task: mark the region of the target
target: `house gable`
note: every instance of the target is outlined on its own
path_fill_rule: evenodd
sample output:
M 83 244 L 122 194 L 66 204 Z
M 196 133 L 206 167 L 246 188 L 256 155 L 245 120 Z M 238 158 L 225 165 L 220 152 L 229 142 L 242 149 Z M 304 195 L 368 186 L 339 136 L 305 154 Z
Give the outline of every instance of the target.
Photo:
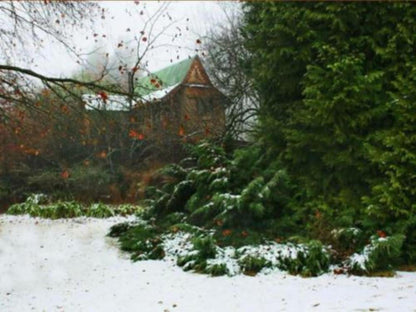
M 212 86 L 212 84 L 200 60 L 198 56 L 194 56 L 192 63 L 187 73 L 182 82 L 184 84 L 194 84 Z

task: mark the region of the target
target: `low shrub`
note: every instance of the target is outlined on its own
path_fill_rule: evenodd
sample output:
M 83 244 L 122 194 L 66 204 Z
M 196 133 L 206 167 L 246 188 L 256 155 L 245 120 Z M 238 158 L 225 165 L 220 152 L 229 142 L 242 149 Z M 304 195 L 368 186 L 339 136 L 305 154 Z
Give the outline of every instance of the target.
M 181 266 L 185 270 L 193 270 L 199 273 L 210 273 L 211 271 L 218 275 L 219 273 L 218 267 L 214 269 L 210 267 L 207 272 L 207 260 L 215 258 L 217 252 L 216 248 L 215 240 L 209 235 L 200 235 L 192 238 L 193 249 L 190 253 L 177 259 L 177 265 Z
M 162 240 L 155 228 L 144 224 L 137 224 L 139 225 L 129 226 L 125 225 L 115 228 L 114 227 L 109 231 L 114 235 L 119 235 L 120 248 L 124 251 L 130 252 L 132 261 L 152 259 L 163 259 L 165 255 L 162 244 Z
M 192 242 L 196 251 L 198 252 L 198 256 L 202 258 L 207 259 L 214 258 L 216 254 L 216 245 L 215 241 L 212 236 L 208 235 L 207 236 L 201 235 L 196 237 L 192 240 Z
M 358 228 L 354 227 L 349 227 L 347 228 L 338 228 L 331 231 L 331 236 L 329 240 L 331 244 L 332 248 L 335 252 L 336 259 L 341 261 L 345 259 L 354 253 L 354 252 L 363 248 L 365 244 L 365 236 L 362 230 Z
M 271 262 L 262 257 L 256 257 L 249 255 L 239 258 L 238 263 L 243 273 L 247 275 L 254 275 L 261 271 L 264 268 L 268 268 L 272 266 Z
M 122 204 L 118 205 L 110 206 L 116 215 L 127 216 L 127 215 L 140 214 L 143 212 L 143 208 L 141 206 L 132 204 Z
M 328 252 L 325 248 L 320 241 L 312 240 L 306 245 L 307 249 L 306 255 L 304 259 L 304 265 L 301 272 L 302 276 L 317 276 L 322 274 L 328 271 L 330 263 L 330 257 Z
M 79 203 L 74 201 L 63 201 L 49 202 L 51 198 L 43 194 L 33 194 L 28 196 L 25 202 L 11 205 L 7 211 L 8 214 L 16 215 L 27 214 L 33 217 L 37 217 L 54 219 L 65 218 L 71 218 L 84 216 L 98 218 L 106 218 L 118 215 L 126 215 L 140 212 L 143 210 L 140 206 L 127 204 L 116 206 L 111 206 L 101 203 L 97 203 L 91 204 L 88 208 Z
M 40 209 L 40 204 L 44 204 L 47 200 L 47 196 L 43 194 L 32 194 L 27 197 L 27 198 L 25 202 L 11 205 L 8 209 L 6 213 L 14 215 L 28 214 L 32 215 L 33 214 Z
M 408 219 L 398 223 L 396 227 L 397 233 L 402 233 L 405 237 L 402 248 L 402 262 L 407 265 L 415 265 L 416 263 L 416 216 L 413 216 Z
M 54 219 L 79 217 L 84 215 L 83 210 L 83 206 L 76 202 L 73 201 L 69 202 L 59 202 L 48 205 L 40 206 L 41 207 L 40 211 L 46 213 L 38 215 L 40 216 L 38 217 Z
M 112 226 L 108 234 L 109 237 L 113 237 L 114 238 L 119 237 L 126 233 L 132 226 L 132 223 L 130 222 L 122 222 L 124 223 L 119 223 Z
M 322 244 L 320 241 L 312 240 L 306 244 L 294 245 L 288 254 L 280 254 L 277 266 L 281 269 L 285 270 L 294 275 L 300 274 L 301 275 L 307 277 L 320 275 L 328 271 L 330 264 L 330 255 L 327 249 Z
M 42 194 L 32 194 L 27 198 L 25 202 L 19 204 L 15 204 L 9 207 L 6 213 L 15 215 L 22 214 L 28 214 L 33 217 L 37 217 L 53 219 L 78 217 L 84 215 L 84 210 L 82 205 L 78 203 L 73 201 L 67 202 L 63 202 L 59 201 L 54 203 L 47 203 L 47 197 Z
M 396 235 L 385 237 L 381 237 L 377 235 L 372 236 L 369 244 L 365 246 L 361 252 L 353 254 L 346 262 L 347 266 L 349 266 L 352 273 L 361 274 L 365 274 L 380 271 L 392 270 L 398 263 L 401 255 L 403 243 L 405 239 L 405 235 L 397 234 Z
M 86 215 L 89 217 L 102 218 L 106 218 L 114 216 L 115 214 L 114 210 L 109 206 L 105 204 L 101 203 L 93 203 L 86 211 Z
M 156 250 L 160 244 L 160 235 L 185 232 L 193 236 L 191 251 L 181 254 L 177 259 L 177 264 L 185 269 L 214 275 L 233 274 L 238 271 L 254 274 L 265 268 L 276 268 L 304 276 L 316 276 L 327 272 L 331 264 L 344 264 L 346 259 L 364 248 L 368 254 L 363 267 L 352 265 L 355 271 L 370 271 L 393 267 L 400 260 L 410 263 L 416 259 L 416 253 L 413 247 L 416 240 L 416 218 L 401 223 L 396 220 L 388 224 L 387 233 L 400 233 L 406 235 L 370 243 L 370 247 L 364 247 L 369 233 L 379 226 L 378 221 L 369 217 L 355 205 L 347 205 L 343 200 L 344 196 L 351 196 L 348 191 L 330 201 L 320 197 L 313 198 L 299 187 L 298 181 L 283 168 L 278 160 L 262 148 L 256 147 L 236 151 L 232 159 L 219 147 L 204 143 L 191 147 L 191 157 L 178 164 L 167 166 L 160 171 L 156 184 L 148 186 L 145 192 L 147 206 L 142 216 L 154 228 L 156 243 L 149 244 L 149 250 Z M 145 244 L 151 237 L 136 237 L 138 244 Z M 290 236 L 299 238 L 292 243 L 280 244 L 275 243 L 289 240 Z M 232 255 L 229 250 L 237 251 L 237 255 Z M 254 251 L 264 251 L 267 256 Z M 122 236 L 129 234 L 130 228 Z M 383 257 L 384 252 L 390 256 Z
M 229 274 L 226 264 L 222 263 L 218 263 L 220 264 L 207 265 L 205 269 L 205 273 L 209 274 L 212 276 L 220 276 Z

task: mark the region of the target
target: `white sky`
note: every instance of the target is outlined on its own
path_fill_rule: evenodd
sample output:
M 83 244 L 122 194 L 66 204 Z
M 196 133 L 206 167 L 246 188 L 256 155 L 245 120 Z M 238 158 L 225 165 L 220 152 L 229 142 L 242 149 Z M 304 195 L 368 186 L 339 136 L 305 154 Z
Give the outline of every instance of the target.
M 170 3 L 165 15 L 158 20 L 152 33 L 156 34 L 161 29 L 175 20 L 175 25 L 170 26 L 158 40 L 156 44 L 163 46 L 145 54 L 148 62 L 148 68 L 153 71 L 169 65 L 171 61 L 176 62 L 196 53 L 195 50 L 201 46 L 195 42 L 208 31 L 217 25 L 225 22 L 226 18 L 224 8 L 228 3 L 213 1 L 175 1 Z M 100 47 L 100 53 L 94 59 L 102 57 L 108 52 L 111 60 L 115 58 L 129 60 L 135 55 L 137 46 L 133 38 L 139 36 L 145 21 L 165 2 L 157 1 L 140 1 L 139 5 L 132 1 L 100 1 L 100 5 L 107 10 L 106 17 L 95 22 L 94 29 L 85 29 L 75 30 L 73 45 L 85 52 L 90 52 Z M 30 67 L 39 72 L 56 76 L 67 76 L 79 71 L 81 67 L 74 57 L 70 57 L 66 51 L 55 43 L 49 41 L 45 46 L 38 51 L 39 55 L 35 55 L 36 63 Z M 117 47 L 121 40 L 123 44 L 122 48 Z M 177 38 L 172 42 L 174 34 L 178 34 Z M 142 42 L 142 48 L 146 44 Z M 94 58 L 90 56 L 90 60 Z

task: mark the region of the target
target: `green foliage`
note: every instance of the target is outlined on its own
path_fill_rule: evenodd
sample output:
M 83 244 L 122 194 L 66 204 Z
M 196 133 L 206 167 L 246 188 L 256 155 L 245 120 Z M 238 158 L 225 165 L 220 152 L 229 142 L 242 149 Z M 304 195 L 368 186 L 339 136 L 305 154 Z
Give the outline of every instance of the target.
M 202 234 L 197 236 L 193 237 L 192 241 L 193 247 L 193 251 L 177 259 L 177 265 L 181 266 L 185 270 L 193 270 L 197 272 L 203 273 L 207 273 L 215 275 L 219 275 L 223 271 L 221 266 L 207 266 L 207 260 L 210 259 L 215 258 L 216 254 L 217 254 L 215 241 L 211 235 Z
M 405 238 L 404 235 L 399 234 L 387 237 L 381 237 L 375 236 L 371 237 L 370 244 L 365 246 L 362 252 L 358 255 L 353 255 L 352 259 L 350 260 L 351 270 L 356 273 L 368 273 L 393 269 L 398 263 L 401 255 L 403 243 Z
M 409 3 L 343 3 L 249 2 L 244 4 L 244 25 L 242 30 L 246 40 L 245 44 L 251 55 L 246 64 L 246 72 L 252 79 L 260 98 L 260 139 L 280 161 L 296 188 L 296 196 L 288 202 L 294 211 L 301 212 L 309 235 L 330 243 L 332 229 L 355 227 L 367 234 L 384 227 L 391 234 L 404 234 L 410 238 L 406 225 L 415 213 L 416 189 L 415 173 L 416 169 L 416 105 L 416 62 L 412 54 L 416 47 L 416 7 Z M 346 254 L 360 247 L 360 243 L 355 246 L 344 246 L 341 251 Z M 261 205 L 255 205 L 255 211 L 262 213 Z M 407 253 L 406 259 L 415 259 Z
M 63 202 L 59 201 L 51 204 L 46 204 L 46 196 L 41 194 L 31 194 L 24 203 L 17 204 L 11 205 L 6 213 L 15 215 L 24 214 L 28 214 L 33 217 L 37 217 L 53 219 L 67 218 L 71 218 L 78 217 L 84 215 L 83 206 L 76 202 Z
M 286 172 L 279 167 L 279 162 L 275 161 L 270 162 L 267 156 L 257 147 L 236 151 L 235 160 L 228 160 L 224 151 L 218 147 L 204 142 L 193 147 L 193 166 L 187 167 L 176 165 L 170 165 L 159 171 L 164 177 L 158 187 L 150 186 L 147 193 L 150 197 L 148 201 L 150 207 L 147 218 L 155 217 L 160 225 L 165 222 L 165 216 L 175 212 L 185 213 L 187 222 L 195 225 L 218 229 L 237 228 L 248 231 L 261 229 L 270 232 L 268 235 L 282 234 L 284 229 L 296 230 L 296 220 L 297 216 L 289 205 L 293 187 Z
M 122 236 L 124 234 L 132 227 L 132 224 L 129 222 L 122 222 L 124 223 L 119 223 L 112 226 L 108 234 L 109 237 L 113 237 L 113 238 Z
M 260 257 L 256 257 L 249 255 L 248 255 L 239 259 L 238 263 L 243 273 L 247 275 L 254 275 L 261 271 L 264 268 L 271 267 L 271 265 L 270 261 L 269 261 L 264 258 Z
M 389 237 L 385 239 L 372 239 L 372 246 L 374 247 L 371 251 L 366 266 L 369 271 L 374 271 L 386 269 L 392 269 L 397 262 L 401 254 L 401 251 L 404 239 L 404 235 L 398 234 Z
M 57 219 L 60 218 L 70 218 L 79 217 L 83 215 L 83 206 L 77 202 L 71 201 L 73 202 L 58 202 L 50 205 L 42 206 L 41 207 L 39 216 L 45 218 Z
M 220 167 L 228 163 L 228 158 L 227 158 L 224 150 L 220 146 L 212 144 L 208 142 L 203 142 L 196 145 L 187 145 L 192 157 L 196 160 L 196 163 L 199 168 L 205 169 L 209 169 L 213 168 Z
M 120 234 L 119 239 L 121 249 L 131 253 L 131 259 L 134 261 L 140 260 L 155 259 L 160 259 L 164 258 L 165 254 L 163 248 L 161 244 L 162 241 L 155 228 L 147 225 L 137 224 L 139 225 L 129 226 L 125 225 L 114 228 L 114 226 L 111 231 L 115 235 Z
M 292 253 L 296 252 L 296 255 L 290 254 L 287 256 L 280 256 L 278 266 L 282 269 L 287 271 L 292 274 L 300 274 L 306 277 L 317 276 L 322 274 L 328 271 L 330 263 L 330 257 L 328 252 L 321 242 L 316 240 L 312 240 L 301 248 L 298 247 L 296 251 L 292 251 Z
M 329 240 L 331 244 L 332 249 L 336 251 L 336 257 L 338 260 L 342 260 L 354 253 L 354 252 L 363 248 L 364 247 L 366 238 L 362 230 L 357 228 L 351 227 L 349 228 L 341 228 L 333 229 L 331 233 L 331 237 Z
M 219 230 L 214 233 L 214 237 L 218 245 L 223 247 L 226 246 L 231 246 L 237 248 L 244 246 L 251 245 L 258 245 L 266 242 L 267 232 L 265 231 L 255 231 L 244 229 L 236 228 L 229 229 Z
M 133 204 L 119 204 L 121 205 L 116 205 L 111 207 L 116 215 L 126 216 L 128 215 L 139 214 L 143 213 L 143 209 L 141 206 Z
M 219 276 L 226 275 L 228 274 L 228 270 L 225 264 L 223 263 L 219 264 L 208 265 L 205 270 L 205 273 L 209 274 L 212 276 Z
M 166 204 L 166 206 L 167 212 L 182 211 L 183 211 L 187 201 L 192 195 L 195 191 L 194 185 L 192 181 L 188 180 L 186 180 L 177 184 L 174 189 L 169 199 Z
M 416 216 L 413 216 L 408 219 L 397 224 L 397 233 L 401 233 L 405 235 L 405 237 L 402 248 L 402 261 L 407 264 L 416 264 L 416 247 L 415 249 L 416 243 Z
M 51 198 L 43 194 L 32 194 L 22 203 L 11 205 L 7 211 L 8 214 L 18 215 L 23 214 L 29 214 L 30 216 L 54 219 L 65 218 L 73 218 L 83 216 L 98 218 L 106 218 L 118 215 L 126 215 L 136 213 L 143 209 L 139 206 L 127 204 L 112 207 L 102 203 L 96 203 L 86 207 L 79 203 L 74 201 L 63 201 L 49 202 Z
M 114 216 L 115 214 L 114 210 L 110 207 L 109 206 L 102 203 L 94 203 L 87 209 L 86 214 L 89 217 L 102 218 L 106 218 Z
M 328 271 L 330 263 L 330 258 L 328 253 L 320 241 L 312 240 L 307 245 L 307 249 L 308 251 L 305 259 L 305 263 L 304 268 L 301 273 L 305 276 L 315 276 L 320 275 Z
M 198 256 L 202 258 L 207 259 L 214 258 L 216 254 L 216 246 L 215 241 L 212 236 L 205 236 L 201 235 L 203 236 L 198 236 L 193 239 L 192 241 L 194 248 L 198 253 Z
M 17 215 L 26 214 L 30 214 L 33 210 L 33 212 L 40 209 L 40 204 L 44 204 L 47 200 L 47 196 L 43 194 L 32 194 L 27 197 L 26 202 L 11 205 L 8 209 L 7 212 L 8 214 Z
M 159 171 L 160 174 L 164 176 L 176 179 L 177 181 L 181 181 L 185 179 L 187 172 L 186 170 L 179 165 L 177 164 L 168 164 Z
M 49 218 L 54 219 L 70 217 L 79 216 L 81 212 L 82 207 L 78 204 L 74 202 L 59 202 L 52 204 L 47 204 L 47 199 L 46 195 L 42 194 L 33 194 L 27 197 L 25 202 L 17 204 L 10 206 L 7 212 L 9 214 L 19 215 L 20 214 L 29 214 L 30 216 L 37 217 Z

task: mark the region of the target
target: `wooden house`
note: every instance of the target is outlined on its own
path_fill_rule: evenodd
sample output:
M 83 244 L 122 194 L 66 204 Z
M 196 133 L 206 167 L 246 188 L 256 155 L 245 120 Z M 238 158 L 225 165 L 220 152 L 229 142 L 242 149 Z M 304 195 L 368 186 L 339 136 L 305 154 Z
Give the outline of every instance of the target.
M 141 95 L 137 109 L 138 122 L 142 125 L 142 132 L 151 136 L 168 136 L 174 134 L 185 137 L 191 140 L 214 136 L 220 136 L 225 131 L 225 111 L 226 97 L 217 89 L 213 86 L 198 56 L 195 56 L 172 65 L 141 79 L 135 89 L 135 93 Z
M 181 137 L 189 141 L 196 141 L 202 138 L 221 136 L 225 130 L 225 107 L 227 99 L 218 89 L 213 86 L 198 56 L 196 56 L 171 65 L 140 79 L 137 83 L 134 90 L 134 105 L 127 105 L 127 101 L 119 96 L 111 96 L 104 102 L 97 96 L 86 96 L 85 100 L 90 108 L 111 111 L 125 111 L 129 116 L 129 130 L 130 136 L 139 139 L 163 140 Z

